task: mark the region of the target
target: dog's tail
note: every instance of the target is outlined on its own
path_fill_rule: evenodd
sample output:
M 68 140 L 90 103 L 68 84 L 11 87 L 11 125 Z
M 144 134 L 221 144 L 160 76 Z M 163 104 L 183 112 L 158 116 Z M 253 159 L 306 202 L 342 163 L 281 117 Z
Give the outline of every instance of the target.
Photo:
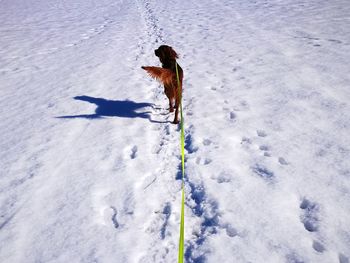
M 142 66 L 142 69 L 146 70 L 149 75 L 155 79 L 161 82 L 165 85 L 171 85 L 175 76 L 173 72 L 171 70 L 159 67 L 147 66 Z

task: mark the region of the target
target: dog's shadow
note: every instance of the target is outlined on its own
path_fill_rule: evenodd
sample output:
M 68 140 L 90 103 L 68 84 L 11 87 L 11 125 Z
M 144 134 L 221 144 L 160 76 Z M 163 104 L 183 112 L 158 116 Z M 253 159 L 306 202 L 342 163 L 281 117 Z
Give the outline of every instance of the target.
M 154 105 L 150 103 L 140 103 L 128 100 L 121 101 L 117 100 L 109 100 L 102 98 L 96 98 L 88 96 L 75 96 L 74 99 L 88 102 L 96 105 L 97 107 L 94 114 L 73 115 L 65 116 L 60 116 L 56 118 L 60 118 L 71 119 L 76 118 L 97 119 L 105 117 L 135 118 L 144 118 L 150 120 L 151 122 L 164 123 L 160 121 L 156 121 L 152 120 L 150 115 L 151 111 L 142 111 L 143 108 L 150 107 L 154 108 Z

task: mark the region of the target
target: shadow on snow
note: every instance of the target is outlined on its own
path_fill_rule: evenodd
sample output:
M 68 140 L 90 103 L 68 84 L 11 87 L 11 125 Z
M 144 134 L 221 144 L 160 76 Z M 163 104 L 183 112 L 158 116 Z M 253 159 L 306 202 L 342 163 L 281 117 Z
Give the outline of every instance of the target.
M 105 117 L 135 118 L 144 118 L 148 119 L 152 122 L 161 123 L 160 121 L 155 121 L 150 118 L 150 111 L 139 111 L 146 107 L 150 107 L 154 108 L 154 105 L 150 103 L 138 103 L 133 101 L 127 100 L 122 101 L 116 100 L 109 100 L 102 98 L 97 98 L 86 96 L 75 96 L 74 99 L 88 102 L 96 105 L 97 107 L 94 114 L 88 114 L 65 116 L 60 116 L 56 118 L 68 118 L 66 119 L 74 118 L 78 118 L 97 119 Z

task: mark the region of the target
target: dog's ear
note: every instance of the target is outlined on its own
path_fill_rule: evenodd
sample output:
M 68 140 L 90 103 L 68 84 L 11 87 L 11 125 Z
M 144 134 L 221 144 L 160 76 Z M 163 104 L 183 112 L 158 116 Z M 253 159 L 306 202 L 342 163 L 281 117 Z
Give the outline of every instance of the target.
M 167 52 L 169 57 L 173 59 L 177 59 L 178 58 L 178 54 L 176 53 L 172 47 L 168 46 L 166 48 L 166 52 Z

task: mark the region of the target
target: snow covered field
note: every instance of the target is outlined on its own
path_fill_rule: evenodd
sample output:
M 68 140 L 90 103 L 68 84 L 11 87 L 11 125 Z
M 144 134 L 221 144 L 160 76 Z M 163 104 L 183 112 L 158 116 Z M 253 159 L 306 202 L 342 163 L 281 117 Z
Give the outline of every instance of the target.
M 180 55 L 179 63 L 184 70 L 184 100 L 186 165 L 185 262 L 329 262 L 350 263 L 350 2 L 346 0 L 254 0 L 220 1 L 204 0 L 182 1 L 154 0 L 0 0 L 0 262 L 177 262 L 181 192 L 180 140 L 179 127 L 170 123 L 173 117 L 167 113 L 167 100 L 160 85 L 148 77 L 140 66 L 160 64 L 153 51 L 161 44 L 171 45 Z

